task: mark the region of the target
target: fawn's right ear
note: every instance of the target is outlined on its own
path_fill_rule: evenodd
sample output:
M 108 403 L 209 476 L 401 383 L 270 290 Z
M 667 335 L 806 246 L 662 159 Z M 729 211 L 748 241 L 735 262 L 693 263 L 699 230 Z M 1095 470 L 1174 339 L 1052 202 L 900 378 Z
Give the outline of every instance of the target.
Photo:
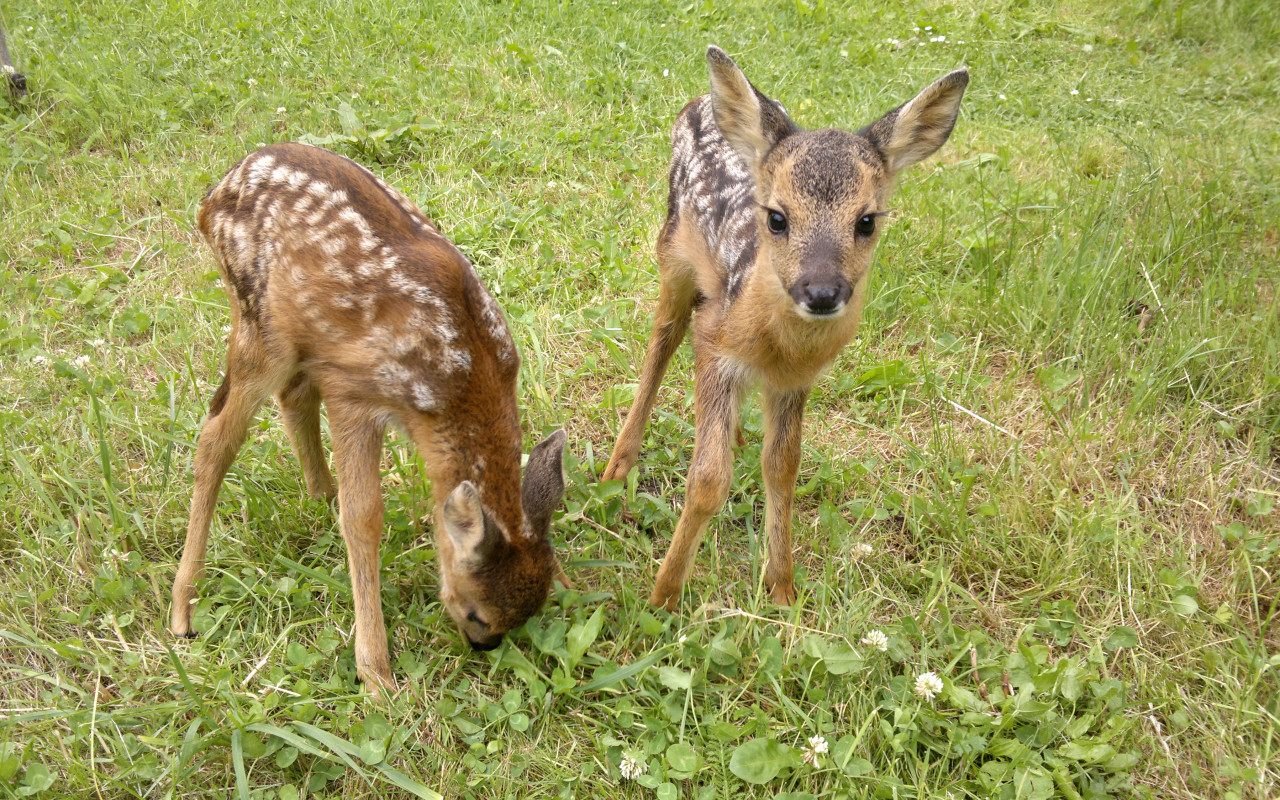
M 525 535 L 529 537 L 546 536 L 549 531 L 553 513 L 563 500 L 565 486 L 562 459 L 566 436 L 563 429 L 553 433 L 533 448 L 528 459 L 522 484 L 522 507 L 525 520 Z
M 463 481 L 451 492 L 442 509 L 443 524 L 454 545 L 455 551 L 455 563 L 462 566 L 473 566 L 483 563 L 493 543 L 489 540 L 484 519 L 484 513 L 477 488 L 469 481 Z
M 743 159 L 754 174 L 767 153 L 780 139 L 799 130 L 778 103 L 759 92 L 724 51 L 713 45 L 708 48 L 707 58 L 710 69 L 711 100 L 715 122 L 722 135 Z

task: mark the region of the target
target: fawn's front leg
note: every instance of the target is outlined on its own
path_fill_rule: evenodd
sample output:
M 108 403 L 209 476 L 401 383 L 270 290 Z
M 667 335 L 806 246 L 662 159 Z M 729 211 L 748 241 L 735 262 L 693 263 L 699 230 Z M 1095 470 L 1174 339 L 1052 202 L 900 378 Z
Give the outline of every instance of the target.
M 670 241 L 674 234 L 669 220 L 659 240 L 657 249 L 660 272 L 660 296 L 654 319 L 653 329 L 641 369 L 635 399 L 629 411 L 601 480 L 624 480 L 637 460 L 645 427 L 652 411 L 663 376 L 671 358 L 682 342 L 687 329 L 696 295 L 692 265 L 673 251 Z
M 687 480 L 685 505 L 671 543 L 658 574 L 649 603 L 673 610 L 678 602 L 682 587 L 690 572 L 701 540 L 711 517 L 720 509 L 728 495 L 732 479 L 732 447 L 741 403 L 741 384 L 736 374 L 714 356 L 696 358 L 695 405 L 695 447 Z
M 379 547 L 382 531 L 384 510 L 379 477 L 379 463 L 383 437 L 381 426 L 366 418 L 361 418 L 357 409 L 345 409 L 342 403 L 332 403 L 329 408 L 334 462 L 337 471 L 340 526 L 346 544 L 355 610 L 355 659 L 359 678 L 376 693 L 381 688 L 396 688 L 390 669 L 385 626 L 381 606 L 379 586 Z
M 810 389 L 776 390 L 766 386 L 763 391 L 766 428 L 762 457 L 762 470 L 766 492 L 766 507 L 767 559 L 765 569 L 765 581 L 774 602 L 785 607 L 796 599 L 791 548 L 791 528 L 792 506 L 800 456 L 803 415 Z

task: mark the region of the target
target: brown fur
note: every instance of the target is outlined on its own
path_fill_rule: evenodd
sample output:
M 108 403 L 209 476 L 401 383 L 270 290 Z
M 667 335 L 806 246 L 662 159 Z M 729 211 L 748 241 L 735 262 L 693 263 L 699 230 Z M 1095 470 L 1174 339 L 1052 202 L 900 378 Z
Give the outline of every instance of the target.
M 173 588 L 172 632 L 191 635 L 191 613 L 219 488 L 260 402 L 274 393 L 311 495 L 338 500 L 355 601 L 355 655 L 359 677 L 375 688 L 393 686 L 379 592 L 378 553 L 383 521 L 379 466 L 385 427 L 391 423 L 405 429 L 423 455 L 438 498 L 437 529 L 442 601 L 473 646 L 486 650 L 539 609 L 559 569 L 548 539 L 552 512 L 561 500 L 563 432 L 554 433 L 531 453 L 521 494 L 521 434 L 515 388 L 519 360 L 502 315 L 468 262 L 410 201 L 354 162 L 318 148 L 288 144 L 262 148 L 236 165 L 206 197 L 199 212 L 199 228 L 214 251 L 233 307 L 226 376 L 214 397 L 200 435 L 194 465 L 195 484 L 185 547 Z M 328 410 L 338 484 L 335 488 L 320 439 L 320 403 Z
M 643 433 L 667 365 L 693 316 L 696 442 L 687 482 L 685 506 L 650 598 L 653 604 L 674 608 L 707 525 L 727 497 L 732 473 L 732 449 L 742 396 L 755 383 L 763 388 L 766 427 L 762 469 L 765 484 L 768 555 L 765 578 L 775 603 L 794 602 L 790 534 L 791 507 L 800 454 L 803 410 L 813 382 L 858 330 L 873 251 L 895 173 L 936 151 L 951 133 L 968 76 L 962 69 L 946 76 L 857 135 L 840 130 L 800 131 L 777 103 L 759 92 L 722 50 L 708 50 L 712 92 L 686 105 L 674 128 L 668 215 L 656 246 L 662 282 L 653 331 L 634 402 L 602 478 L 623 480 L 636 462 Z M 770 216 L 781 216 L 785 227 L 775 232 Z

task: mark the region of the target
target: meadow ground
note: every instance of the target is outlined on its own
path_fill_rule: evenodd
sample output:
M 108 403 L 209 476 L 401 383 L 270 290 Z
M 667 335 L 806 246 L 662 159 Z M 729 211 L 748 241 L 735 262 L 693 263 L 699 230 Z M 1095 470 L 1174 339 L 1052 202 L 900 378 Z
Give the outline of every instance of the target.
M 333 0 L 36 1 L 4 4 L 3 27 L 33 95 L 0 111 L 0 789 L 15 796 L 804 798 L 809 797 L 1273 797 L 1280 793 L 1280 635 L 1276 623 L 1280 473 L 1280 10 L 1269 0 L 1018 0 L 849 4 L 809 0 L 770 3 Z M 193 224 L 195 206 L 219 174 L 258 144 L 302 138 L 358 159 L 410 195 L 471 258 L 507 312 L 524 360 L 520 392 L 527 444 L 560 425 L 570 431 L 569 495 L 553 536 L 579 590 L 562 592 L 501 650 L 470 653 L 438 603 L 429 493 L 417 455 L 398 439 L 385 452 L 384 600 L 401 694 L 378 703 L 355 682 L 346 560 L 332 511 L 309 499 L 273 407 L 264 411 L 224 488 L 196 618 L 199 639 L 177 642 L 167 633 L 168 595 L 187 513 L 192 445 L 220 371 L 227 304 Z M 770 605 L 761 586 L 760 410 L 750 405 L 731 500 L 712 525 L 678 613 L 657 612 L 644 602 L 679 509 L 692 443 L 690 353 L 677 354 L 631 483 L 595 483 L 631 396 L 657 290 L 652 244 L 664 210 L 668 127 L 685 101 L 706 91 L 706 44 L 720 44 L 805 127 L 860 127 L 959 64 L 974 76 L 954 135 L 938 156 L 904 175 L 877 258 L 863 331 L 819 384 L 811 402 L 795 523 L 799 602 L 790 610 Z M 943 692 L 930 702 L 911 691 L 922 671 L 941 676 Z M 861 643 L 878 628 L 886 649 Z

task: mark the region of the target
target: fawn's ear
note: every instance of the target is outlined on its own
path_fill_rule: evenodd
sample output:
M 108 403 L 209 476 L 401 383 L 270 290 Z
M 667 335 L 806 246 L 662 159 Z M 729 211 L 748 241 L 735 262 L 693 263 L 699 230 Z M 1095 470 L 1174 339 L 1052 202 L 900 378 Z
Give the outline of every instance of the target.
M 715 122 L 722 135 L 743 159 L 754 174 L 767 153 L 780 140 L 798 129 L 779 104 L 756 90 L 730 57 L 718 47 L 710 46 L 706 52 L 710 71 L 711 99 Z
M 521 495 L 526 537 L 545 536 L 549 533 L 552 515 L 563 499 L 565 487 L 562 463 L 563 450 L 567 439 L 564 430 L 558 430 L 536 445 L 530 453 L 524 475 Z
M 934 152 L 948 139 L 958 116 L 961 101 L 969 80 L 968 69 L 959 69 L 946 75 L 927 87 L 912 100 L 892 111 L 860 132 L 874 144 L 884 159 L 890 174 L 895 173 L 926 158 Z
M 454 545 L 455 551 L 455 563 L 461 566 L 475 566 L 483 563 L 492 548 L 494 535 L 486 530 L 483 509 L 477 488 L 469 481 L 463 481 L 451 492 L 442 509 L 443 524 Z

